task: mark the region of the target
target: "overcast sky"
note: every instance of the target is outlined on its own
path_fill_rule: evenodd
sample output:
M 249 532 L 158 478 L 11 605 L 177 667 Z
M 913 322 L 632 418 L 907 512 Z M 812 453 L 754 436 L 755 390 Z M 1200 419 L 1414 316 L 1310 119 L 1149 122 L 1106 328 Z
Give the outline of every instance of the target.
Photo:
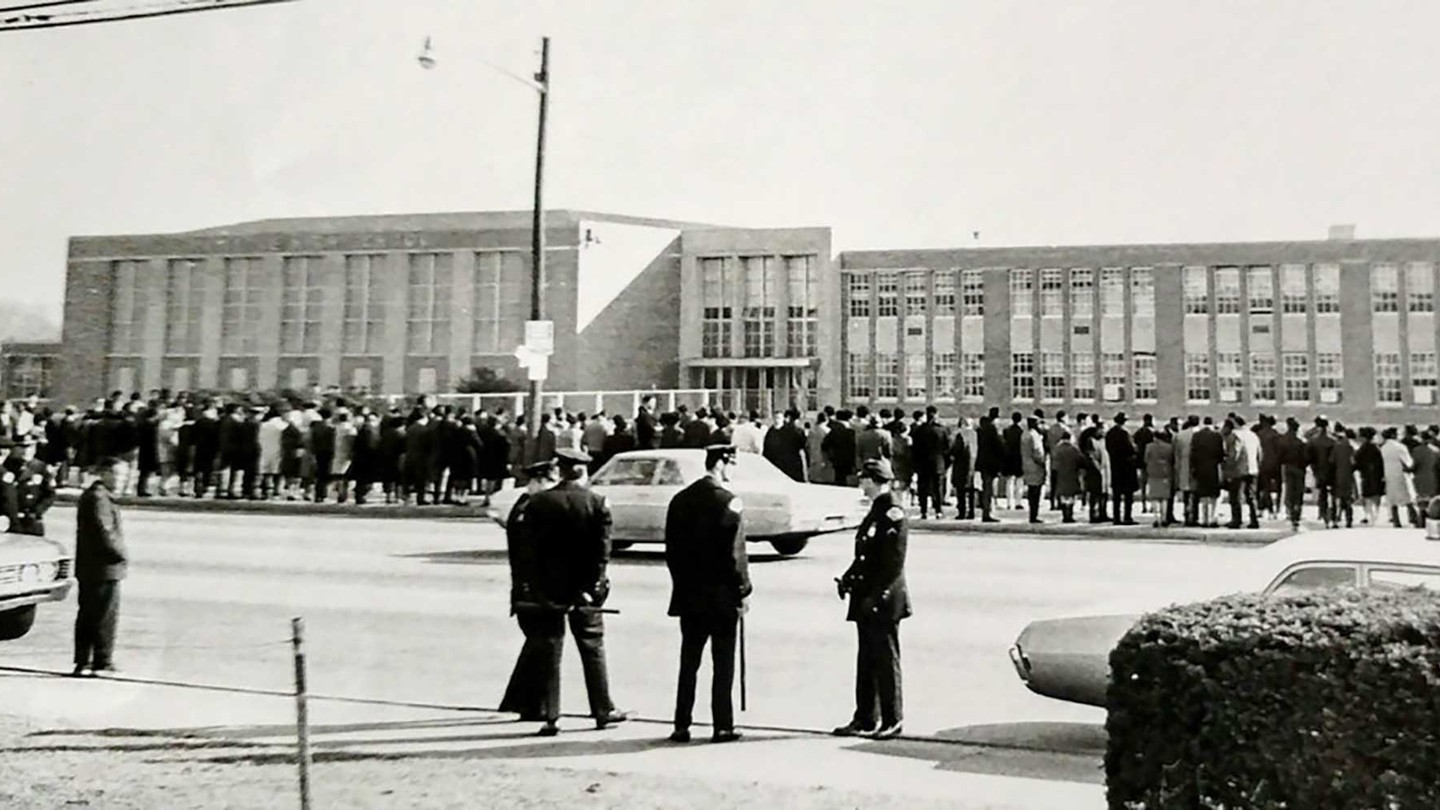
M 1360 236 L 1436 236 L 1440 200 L 1440 4 L 1309 0 L 1254 2 L 1116 2 L 709 0 L 502 3 L 495 0 L 304 0 L 290 5 L 0 36 L 0 296 L 39 304 L 59 318 L 68 235 L 167 232 L 265 217 L 530 207 L 536 94 L 484 66 L 485 59 L 526 75 L 536 69 L 540 35 L 552 36 L 552 93 L 546 205 L 750 226 L 832 225 L 837 249 L 967 245 L 995 245 L 1323 238 L 1330 223 L 1357 223 Z M 424 72 L 414 59 L 429 34 L 439 65 Z

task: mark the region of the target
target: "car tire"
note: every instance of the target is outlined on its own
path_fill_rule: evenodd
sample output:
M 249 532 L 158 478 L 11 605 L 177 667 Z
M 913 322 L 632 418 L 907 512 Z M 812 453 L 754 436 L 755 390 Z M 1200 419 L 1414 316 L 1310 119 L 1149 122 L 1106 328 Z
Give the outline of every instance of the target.
M 629 549 L 634 545 L 634 541 L 612 541 L 611 548 L 612 546 L 612 551 L 620 551 Z
M 36 613 L 36 605 L 30 605 L 0 613 L 0 640 L 11 640 L 21 638 L 29 632 L 33 625 Z
M 805 549 L 809 541 L 809 537 L 799 536 L 788 536 L 771 540 L 770 542 L 775 551 L 784 556 L 792 556 L 798 554 Z

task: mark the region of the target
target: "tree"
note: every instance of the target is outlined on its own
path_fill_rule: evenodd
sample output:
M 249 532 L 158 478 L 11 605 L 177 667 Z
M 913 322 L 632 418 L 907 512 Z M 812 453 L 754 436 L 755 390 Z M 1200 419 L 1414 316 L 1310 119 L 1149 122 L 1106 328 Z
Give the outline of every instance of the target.
M 457 382 L 455 388 L 458 393 L 475 394 L 518 392 L 521 386 L 490 367 L 478 366 L 473 368 L 469 376 Z

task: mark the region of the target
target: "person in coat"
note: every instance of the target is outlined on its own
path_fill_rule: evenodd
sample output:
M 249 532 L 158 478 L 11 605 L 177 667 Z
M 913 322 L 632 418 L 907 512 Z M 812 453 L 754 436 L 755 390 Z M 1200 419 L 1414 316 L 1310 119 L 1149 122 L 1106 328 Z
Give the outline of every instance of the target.
M 1186 418 L 1183 427 L 1175 435 L 1173 447 L 1175 479 L 1174 488 L 1181 500 L 1183 526 L 1194 527 L 1198 522 L 1198 500 L 1195 496 L 1190 463 L 1190 458 L 1193 439 L 1200 424 L 1198 416 L 1191 415 Z
M 1022 467 L 1021 474 L 1025 489 L 1029 524 L 1040 524 L 1039 512 L 1042 490 L 1046 481 L 1047 473 L 1046 459 L 1043 434 L 1040 432 L 1038 418 L 1030 417 L 1020 441 Z
M 704 406 L 696 410 L 695 418 L 685 424 L 683 431 L 683 447 L 695 449 L 702 449 L 710 444 L 710 439 L 715 429 L 714 422 L 709 409 Z M 597 450 L 603 443 L 604 425 L 597 422 L 600 434 L 591 447 Z M 587 439 L 585 444 L 589 445 L 591 441 L 591 432 L 588 427 L 586 433 Z
M 673 584 L 667 614 L 680 620 L 681 650 L 672 742 L 689 743 L 699 668 L 707 642 L 711 647 L 713 677 L 711 694 L 713 742 L 729 742 L 737 739 L 732 698 L 738 625 L 752 590 L 748 569 L 742 499 L 728 488 L 729 471 L 736 463 L 737 449 L 732 445 L 715 445 L 705 449 L 706 474 L 676 494 L 668 505 L 664 532 L 666 564 Z
M 620 453 L 627 452 L 637 449 L 637 440 L 625 418 L 617 414 L 613 420 L 613 431 L 604 438 L 600 455 L 592 457 L 589 473 L 593 474 L 611 458 Z
M 1359 495 L 1364 512 L 1364 521 L 1370 525 L 1375 525 L 1378 521 L 1380 502 L 1385 493 L 1386 486 L 1384 461 L 1379 448 L 1379 439 L 1374 428 L 1366 426 L 1359 429 L 1359 445 L 1356 449 L 1354 464 L 1359 482 Z
M 913 467 L 911 438 L 907 424 L 899 420 L 893 420 L 883 425 L 882 430 L 889 434 L 892 470 L 894 477 L 891 486 L 891 491 L 897 505 L 908 510 L 912 504 L 913 492 Z
M 295 501 L 301 476 L 305 437 L 300 425 L 302 417 L 301 411 L 291 409 L 284 420 L 285 424 L 280 436 L 280 480 L 287 500 Z
M 559 714 L 559 707 L 546 706 L 547 695 L 538 689 L 548 648 L 544 635 L 544 606 L 540 605 L 536 584 L 537 571 L 536 540 L 526 520 L 526 512 L 531 498 L 555 484 L 555 464 L 552 459 L 527 466 L 525 490 L 512 507 L 505 524 L 510 578 L 510 610 L 523 634 L 524 641 L 502 699 L 498 707 L 500 711 L 517 713 L 521 721 L 538 722 Z
M 1231 529 L 1239 529 L 1242 525 L 1244 508 L 1248 505 L 1250 517 L 1250 529 L 1258 529 L 1258 515 L 1254 491 L 1255 478 L 1249 474 L 1253 463 L 1254 443 L 1247 440 L 1238 417 L 1232 416 L 1226 419 L 1221 430 L 1225 453 L 1221 471 L 1222 482 L 1230 503 L 1231 518 L 1227 526 Z
M 118 509 L 113 499 L 121 462 L 113 457 L 101 458 L 95 470 L 96 479 L 82 494 L 77 505 L 76 518 L 75 572 L 77 581 L 79 606 L 74 627 L 74 676 L 103 674 L 116 672 L 113 654 L 120 603 L 120 583 L 127 575 L 128 556 Z
M 1005 496 L 1006 508 L 1014 509 L 1020 498 L 1019 489 L 1022 485 L 1023 465 L 1020 443 L 1025 431 L 1023 424 L 1024 417 L 1019 411 L 1011 414 L 1011 423 L 1002 430 L 1001 435 L 1003 444 L 1004 460 L 1000 487 Z
M 336 430 L 331 418 L 331 411 L 327 408 L 323 408 L 318 411 L 318 418 L 310 424 L 310 435 L 309 439 L 310 451 L 313 461 L 314 490 L 313 494 L 315 503 L 325 502 L 329 489 L 333 468 L 336 449 Z
M 866 422 L 863 428 L 856 436 L 856 461 L 863 466 L 865 462 L 875 460 L 893 458 L 893 443 L 891 435 L 881 428 L 878 417 L 871 416 Z
M 822 411 L 817 415 L 815 425 L 808 430 L 806 437 L 807 471 L 808 482 L 818 484 L 834 484 L 834 471 L 823 449 L 826 438 L 831 430 L 830 415 Z
M 1138 458 L 1134 442 L 1129 432 L 1125 427 L 1126 416 L 1123 412 L 1116 415 L 1115 424 L 1105 435 L 1105 449 L 1110 463 L 1114 521 L 1116 525 L 1137 525 L 1133 518 L 1134 493 L 1138 490 Z
M 381 419 L 378 413 L 372 411 L 361 414 L 357 419 L 357 427 L 353 441 L 350 471 L 350 476 L 354 484 L 354 501 L 356 505 L 365 505 L 374 482 L 381 479 L 381 452 L 382 430 Z
M 381 422 L 378 464 L 378 479 L 381 483 L 387 504 L 404 499 L 404 491 L 405 481 L 402 474 L 403 457 L 406 442 L 405 433 L 405 419 L 397 414 L 392 413 L 384 418 Z
M 1219 528 L 1215 506 L 1221 490 L 1220 469 L 1225 460 L 1225 442 L 1220 433 L 1215 429 L 1212 417 L 1206 416 L 1192 439 L 1190 454 L 1190 477 L 1198 507 L 1197 520 L 1198 525 L 1209 528 Z
M 1355 456 L 1356 452 L 1357 438 L 1353 430 L 1340 431 L 1337 427 L 1337 439 L 1331 452 L 1331 456 L 1334 472 L 1334 502 L 1331 510 L 1334 526 L 1338 529 L 1340 517 L 1344 515 L 1346 528 L 1353 527 L 1353 506 L 1357 493 Z
M 853 563 L 836 582 L 840 598 L 850 597 L 846 620 L 856 623 L 858 643 L 856 678 L 856 709 L 850 721 L 832 732 L 838 736 L 869 736 L 877 740 L 897 737 L 903 730 L 902 676 L 899 641 L 899 622 L 913 614 L 904 574 L 908 535 L 906 512 L 895 504 L 889 490 L 893 475 L 889 461 L 882 459 L 866 463 L 859 476 L 861 489 L 871 502 L 870 509 L 857 531 Z
M 1144 497 L 1152 504 L 1156 516 L 1152 526 L 1165 529 L 1174 523 L 1174 487 L 1176 456 L 1170 433 L 1164 429 L 1157 431 L 1152 431 L 1143 456 L 1145 475 Z
M 1326 528 L 1333 528 L 1338 522 L 1335 510 L 1334 493 L 1336 482 L 1336 472 L 1333 458 L 1336 441 L 1330 432 L 1329 423 L 1324 417 L 1316 417 L 1314 431 L 1306 441 L 1306 456 L 1317 491 L 1317 503 L 1320 517 Z
M 783 424 L 774 427 L 767 431 L 763 440 L 763 456 L 793 480 L 800 482 L 806 481 L 807 436 L 799 424 L 800 413 L 796 410 L 790 409 L 785 412 Z
M 944 507 L 945 475 L 950 458 L 951 440 L 949 434 L 937 419 L 938 409 L 932 405 L 926 408 L 923 421 L 916 425 L 911 432 L 911 458 L 916 484 L 916 493 L 922 519 L 927 518 L 932 505 L 936 517 L 941 516 Z
M 655 414 L 656 401 L 654 395 L 647 394 L 642 399 L 635 417 L 634 434 L 637 449 L 654 449 L 658 447 L 659 432 L 657 420 Z
M 977 435 L 969 417 L 961 418 L 947 454 L 951 460 L 950 473 L 950 484 L 955 494 L 957 506 L 957 518 L 961 520 L 972 520 L 975 515 L 974 457 Z
M 541 736 L 557 735 L 564 631 L 567 623 L 579 650 L 591 712 L 598 730 L 628 720 L 628 714 L 617 711 L 611 698 L 605 657 L 603 615 L 599 611 L 611 592 L 607 572 L 611 552 L 610 535 L 612 517 L 607 499 L 591 490 L 586 479 L 591 456 L 581 451 L 567 450 L 557 455 L 561 482 L 531 497 L 526 513 L 536 548 L 535 590 L 538 603 L 545 607 L 536 618 L 545 653 L 538 670 L 537 688 L 542 689 L 545 721 L 539 732 Z
M 37 445 L 35 436 L 22 433 L 12 444 L 8 454 L 1 465 L 9 494 L 6 499 L 5 511 L 10 520 L 7 532 L 44 537 L 45 533 L 44 517 L 55 500 L 56 493 L 55 482 L 48 464 L 36 457 Z
M 137 497 L 150 497 L 150 479 L 161 472 L 159 445 L 159 417 L 153 408 L 147 407 L 135 415 L 136 467 L 137 471 L 135 493 Z M 163 492 L 163 478 L 160 485 Z
M 281 465 L 283 453 L 283 434 L 287 424 L 276 407 L 270 407 L 258 429 L 260 488 L 263 498 L 268 499 L 278 497 L 281 489 Z
M 679 423 L 679 414 L 671 412 L 660 415 L 661 428 L 659 439 L 659 447 L 663 449 L 673 449 L 683 447 L 685 441 L 684 432 Z M 557 448 L 561 444 L 557 442 Z
M 1052 449 L 1051 460 L 1054 476 L 1054 486 L 1056 498 L 1062 517 L 1062 523 L 1075 523 L 1074 508 L 1076 500 L 1083 492 L 1082 477 L 1086 471 L 1094 467 L 1094 461 L 1079 450 L 1069 430 L 1064 430 L 1059 434 L 1059 439 Z
M 1440 451 L 1437 451 L 1435 431 L 1431 429 L 1420 435 L 1416 444 L 1410 451 L 1413 465 L 1413 475 L 1412 480 L 1415 492 L 1416 510 L 1421 517 L 1422 523 L 1430 501 L 1440 493 Z
M 417 505 L 422 506 L 429 504 L 432 487 L 432 457 L 436 451 L 436 433 L 429 413 L 422 408 L 416 408 L 406 429 L 403 461 L 404 467 L 402 476 L 408 497 L 414 497 Z
M 822 444 L 822 450 L 833 472 L 833 484 L 840 486 L 853 486 L 857 451 L 857 438 L 850 424 L 851 412 L 843 409 L 836 413 L 836 418 L 830 422 L 830 429 Z
M 1279 445 L 1280 433 L 1276 426 L 1275 417 L 1268 415 L 1261 415 L 1258 420 L 1258 428 L 1254 431 L 1261 444 L 1260 467 L 1257 481 L 1259 509 L 1267 514 L 1272 518 L 1277 517 L 1281 502 L 1283 482 L 1283 471 L 1279 453 Z
M 1413 460 L 1409 451 L 1398 438 L 1398 432 L 1394 427 L 1384 429 L 1380 450 L 1383 466 L 1385 497 L 1389 507 L 1392 526 L 1402 527 L 1400 512 L 1402 508 L 1406 510 L 1410 525 L 1416 526 L 1420 525 L 1409 478 L 1410 473 L 1413 468 Z
M 193 453 L 192 476 L 192 492 L 195 498 L 203 498 L 214 479 L 220 454 L 220 433 L 221 425 L 216 407 L 212 404 L 207 404 L 196 417 L 192 430 Z
M 993 503 L 996 497 L 997 481 L 1002 480 L 1006 469 L 1006 454 L 1004 440 L 996 423 L 999 409 L 991 408 L 990 412 L 981 419 L 977 434 L 977 446 L 975 464 L 975 469 L 981 480 L 979 496 L 982 522 L 989 523 L 1000 522 L 992 515 Z
M 1289 417 L 1286 421 L 1284 430 L 1277 438 L 1275 443 L 1279 457 L 1281 472 L 1283 503 L 1286 511 L 1286 516 L 1293 529 L 1298 529 L 1301 520 L 1306 487 L 1306 471 L 1309 459 L 1309 452 L 1305 440 L 1301 435 L 1301 427 L 1297 418 Z

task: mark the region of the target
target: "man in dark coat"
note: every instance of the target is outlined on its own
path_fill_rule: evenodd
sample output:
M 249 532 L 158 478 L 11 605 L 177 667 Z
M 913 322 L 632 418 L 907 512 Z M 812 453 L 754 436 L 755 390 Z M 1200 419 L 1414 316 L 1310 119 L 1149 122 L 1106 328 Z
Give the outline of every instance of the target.
M 77 505 L 76 521 L 75 572 L 78 585 L 79 608 L 74 629 L 74 676 L 115 672 L 113 653 L 119 608 L 119 583 L 126 577 L 128 557 L 118 510 L 113 499 L 120 462 L 111 456 L 100 460 L 96 470 L 97 478 L 82 494 Z
M 663 414 L 660 420 L 662 425 L 659 441 L 659 446 L 663 449 L 671 449 L 685 447 L 685 441 L 684 431 L 680 426 L 680 414 L 672 412 Z
M 977 434 L 977 442 L 975 468 L 981 477 L 980 506 L 982 514 L 982 522 L 990 523 L 999 522 L 992 514 L 997 479 L 1004 475 L 1006 467 L 1005 444 L 995 420 L 998 416 L 998 409 L 992 408 L 989 414 L 981 419 Z
M 611 699 L 604 649 L 603 615 L 599 612 L 610 592 L 607 570 L 610 554 L 611 513 L 607 500 L 590 489 L 586 480 L 590 455 L 568 447 L 557 454 L 562 481 L 549 489 L 533 495 L 525 513 L 537 548 L 535 579 L 537 601 L 548 608 L 536 616 L 546 653 L 538 668 L 537 687 L 544 689 L 545 723 L 539 732 L 542 737 L 558 734 L 557 722 L 560 703 L 560 677 L 564 632 L 567 622 L 580 654 L 591 712 L 598 730 L 629 719 L 626 713 L 617 711 Z
M 1286 423 L 1287 430 L 1278 437 L 1277 444 L 1282 476 L 1284 499 L 1287 517 L 1293 528 L 1298 529 L 1301 519 L 1306 485 L 1305 474 L 1308 458 L 1307 446 L 1300 434 L 1300 423 L 1295 417 L 1288 417 Z
M 1133 433 L 1133 442 L 1136 452 L 1137 490 L 1144 493 L 1147 475 L 1145 460 L 1147 447 L 1155 438 L 1153 414 L 1142 414 L 1142 425 Z M 1148 511 L 1150 501 L 1142 498 L 1142 511 Z
M 799 423 L 800 414 L 797 410 L 791 409 L 784 412 L 784 424 L 772 428 L 766 432 L 763 445 L 763 456 L 793 480 L 800 482 L 806 482 L 806 433 Z
M 658 446 L 658 424 L 654 413 L 655 405 L 655 397 L 651 395 L 645 395 L 636 414 L 634 429 L 637 449 L 647 450 L 654 449 Z
M 836 736 L 869 736 L 875 739 L 891 739 L 903 732 L 902 676 L 898 630 L 900 621 L 913 614 L 904 573 L 908 536 L 906 512 L 895 504 L 890 488 L 893 477 L 890 463 L 884 459 L 868 462 L 860 474 L 860 486 L 871 502 L 870 510 L 857 531 L 854 561 L 836 583 L 841 598 L 850 597 L 846 620 L 856 623 L 858 639 L 855 712 L 850 722 L 833 730 Z
M 1076 498 L 1082 493 L 1082 473 L 1094 466 L 1093 461 L 1079 450 L 1074 443 L 1068 430 L 1062 430 L 1051 454 L 1054 493 L 1062 515 L 1062 523 L 1074 523 L 1074 505 Z
M 737 740 L 732 699 L 738 624 L 752 589 L 749 577 L 742 500 L 727 488 L 728 470 L 735 464 L 737 449 L 732 445 L 717 445 L 706 448 L 706 475 L 680 491 L 669 502 L 665 527 L 665 556 L 673 586 L 667 615 L 680 619 L 681 652 L 672 742 L 689 742 L 698 671 L 707 641 L 711 644 L 713 676 L 711 701 L 714 742 L 727 742 Z
M 1338 526 L 1338 515 L 1334 507 L 1335 467 L 1334 456 L 1335 439 L 1330 433 L 1328 420 L 1318 416 L 1315 420 L 1315 430 L 1306 442 L 1306 453 L 1317 491 L 1317 500 L 1320 516 L 1326 528 Z
M 547 608 L 539 603 L 535 582 L 537 569 L 536 542 L 526 519 L 526 512 L 531 498 L 555 484 L 555 464 L 552 459 L 527 466 L 525 489 L 511 509 L 506 522 L 507 554 L 511 578 L 510 606 L 525 639 L 499 707 L 500 712 L 516 712 L 522 721 L 542 721 L 559 713 L 559 707 L 547 707 L 544 702 L 547 696 L 538 688 L 548 650 L 544 634 L 544 612 Z
M 850 426 L 851 412 L 847 410 L 841 410 L 836 415 L 836 419 L 831 421 L 831 430 L 826 436 L 822 445 L 822 451 L 829 460 L 834 473 L 834 484 L 841 486 L 854 486 L 850 479 L 855 471 L 856 454 L 857 450 L 855 430 Z
M 1258 420 L 1258 426 L 1254 432 L 1261 443 L 1260 471 L 1257 482 L 1259 511 L 1269 513 L 1272 518 L 1278 513 L 1282 484 L 1282 468 L 1279 451 L 1279 436 L 1274 417 L 1267 415 L 1261 415 Z
M 353 443 L 350 473 L 355 483 L 355 505 L 364 505 L 374 482 L 381 479 L 381 457 L 380 453 L 381 431 L 379 414 L 372 412 L 361 416 Z
M 2 464 L 4 476 L 12 487 L 14 498 L 12 519 L 8 528 L 8 532 L 45 537 L 44 515 L 55 501 L 55 485 L 49 466 L 43 461 L 35 457 L 36 445 L 32 436 L 22 435 L 16 441 Z M 10 515 L 11 506 L 6 504 L 6 514 Z
M 207 405 L 196 419 L 192 430 L 193 452 L 193 492 L 196 498 L 202 498 L 213 481 L 221 445 L 221 425 L 214 405 Z
M 1110 462 L 1113 515 L 1115 525 L 1137 525 L 1132 516 L 1134 494 L 1138 487 L 1138 458 L 1135 445 L 1129 431 L 1125 429 L 1126 416 L 1123 412 L 1116 415 L 1115 424 L 1105 435 L 1105 448 Z
M 137 468 L 135 493 L 137 497 L 150 497 L 149 485 L 151 477 L 160 472 L 160 462 L 158 440 L 159 417 L 154 409 L 148 406 L 135 415 L 135 431 L 137 446 Z
M 320 417 L 310 424 L 310 451 L 313 459 L 314 475 L 314 502 L 323 503 L 327 497 L 330 483 L 336 446 L 336 429 L 331 420 L 331 411 L 327 408 L 321 408 L 318 412 Z
M 1225 460 L 1225 440 L 1214 427 L 1213 418 L 1206 415 L 1200 429 L 1196 431 L 1191 442 L 1190 465 L 1192 485 L 1199 505 L 1197 522 L 1201 527 L 1214 528 L 1219 526 L 1216 517 L 1216 503 L 1220 490 L 1220 468 Z
M 1003 486 L 1006 497 L 1007 507 L 1013 507 L 1019 498 L 1018 486 L 1023 473 L 1023 456 L 1021 446 L 1021 440 L 1026 432 L 1023 423 L 1024 417 L 1019 411 L 1011 414 L 1011 424 L 1005 427 L 1002 432 L 1004 452 Z
M 431 458 L 435 453 L 435 428 L 427 411 L 418 407 L 412 414 L 411 421 L 406 430 L 404 439 L 403 474 L 407 494 L 415 497 L 416 505 L 427 505 L 431 487 Z
M 942 496 L 950 444 L 948 433 L 937 420 L 938 409 L 933 405 L 926 408 L 924 420 L 913 429 L 911 443 L 911 453 L 912 467 L 916 477 L 917 498 L 922 520 L 929 516 L 929 506 L 932 506 L 937 517 L 941 516 L 943 501 Z
M 710 444 L 709 440 L 714 429 L 713 423 L 709 419 L 709 412 L 707 408 L 702 407 L 697 410 L 694 418 L 685 423 L 683 430 L 684 437 L 683 446 L 689 448 L 702 449 Z

